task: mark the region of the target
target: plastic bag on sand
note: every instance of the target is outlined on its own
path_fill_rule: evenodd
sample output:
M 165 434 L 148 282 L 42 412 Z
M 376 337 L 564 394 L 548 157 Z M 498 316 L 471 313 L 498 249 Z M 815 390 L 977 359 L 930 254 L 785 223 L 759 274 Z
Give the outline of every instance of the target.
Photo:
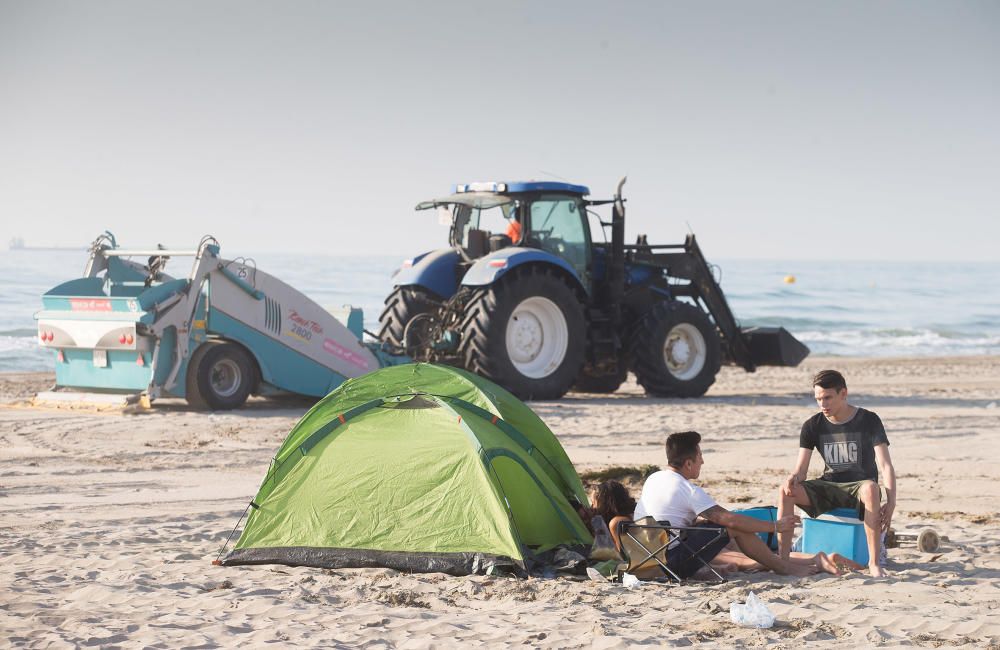
M 625 572 L 622 576 L 622 582 L 623 586 L 629 589 L 634 589 L 640 585 L 640 580 L 634 575 Z
M 745 604 L 736 603 L 732 603 L 730 607 L 730 612 L 732 621 L 737 624 L 745 627 L 766 628 L 772 627 L 776 618 L 764 602 L 761 600 L 751 591 L 748 595 Z

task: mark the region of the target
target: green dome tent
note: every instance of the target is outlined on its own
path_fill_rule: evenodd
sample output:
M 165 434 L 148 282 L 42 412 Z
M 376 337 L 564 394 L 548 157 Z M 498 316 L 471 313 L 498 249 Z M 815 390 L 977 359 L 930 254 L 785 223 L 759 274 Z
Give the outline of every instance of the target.
M 484 571 L 491 564 L 526 570 L 534 554 L 562 546 L 586 545 L 593 541 L 572 504 L 587 502 L 583 484 L 557 439 L 533 411 L 505 390 L 478 376 L 454 368 L 424 364 L 392 366 L 346 382 L 314 406 L 293 428 L 277 453 L 251 506 L 246 525 L 235 547 L 220 563 L 226 565 L 274 563 L 323 567 L 382 566 L 411 571 L 439 571 L 459 575 Z

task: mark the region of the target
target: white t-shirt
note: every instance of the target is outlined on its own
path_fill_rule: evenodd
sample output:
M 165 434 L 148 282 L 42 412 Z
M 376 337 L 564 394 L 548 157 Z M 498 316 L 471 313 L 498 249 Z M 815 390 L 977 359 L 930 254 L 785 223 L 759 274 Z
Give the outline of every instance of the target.
M 643 485 L 634 515 L 636 521 L 651 515 L 656 521 L 669 521 L 671 525 L 684 527 L 692 524 L 699 514 L 716 505 L 715 501 L 701 488 L 691 483 L 679 473 L 671 470 L 661 470 L 648 477 Z

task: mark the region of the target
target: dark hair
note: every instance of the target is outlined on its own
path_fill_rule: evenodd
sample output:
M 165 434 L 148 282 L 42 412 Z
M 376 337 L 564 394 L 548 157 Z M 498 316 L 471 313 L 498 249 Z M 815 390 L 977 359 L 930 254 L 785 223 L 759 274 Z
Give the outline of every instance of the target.
M 635 511 L 636 503 L 625 486 L 618 481 L 608 480 L 597 485 L 594 494 L 594 509 L 607 523 L 617 516 L 626 516 L 631 517 Z
M 668 463 L 673 468 L 680 469 L 687 460 L 694 460 L 697 456 L 698 450 L 698 446 L 701 440 L 701 435 L 694 431 L 677 432 L 669 435 L 666 441 L 666 452 Z
M 835 370 L 822 370 L 815 375 L 812 383 L 813 387 L 819 386 L 824 389 L 834 389 L 839 392 L 847 388 L 845 379 L 841 373 Z

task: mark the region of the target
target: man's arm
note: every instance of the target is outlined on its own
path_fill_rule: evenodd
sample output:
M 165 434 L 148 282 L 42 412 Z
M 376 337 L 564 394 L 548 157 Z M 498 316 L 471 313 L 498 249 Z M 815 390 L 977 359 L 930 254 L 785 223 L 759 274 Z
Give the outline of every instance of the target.
M 886 503 L 882 505 L 881 512 L 881 527 L 883 531 L 887 531 L 890 526 L 896 503 L 896 478 L 893 464 L 889 453 L 888 444 L 881 444 L 874 447 L 875 455 L 883 477 L 886 494 Z
M 805 480 L 813 451 L 811 448 L 800 448 L 799 453 L 794 471 L 786 480 L 782 486 L 782 492 L 787 496 L 791 496 L 796 485 Z
M 728 529 L 732 528 L 739 531 L 753 533 L 776 533 L 781 532 L 790 533 L 794 531 L 795 525 L 801 520 L 796 515 L 789 515 L 776 521 L 766 521 L 731 512 L 721 506 L 715 505 L 700 513 L 699 516 L 713 523 Z

